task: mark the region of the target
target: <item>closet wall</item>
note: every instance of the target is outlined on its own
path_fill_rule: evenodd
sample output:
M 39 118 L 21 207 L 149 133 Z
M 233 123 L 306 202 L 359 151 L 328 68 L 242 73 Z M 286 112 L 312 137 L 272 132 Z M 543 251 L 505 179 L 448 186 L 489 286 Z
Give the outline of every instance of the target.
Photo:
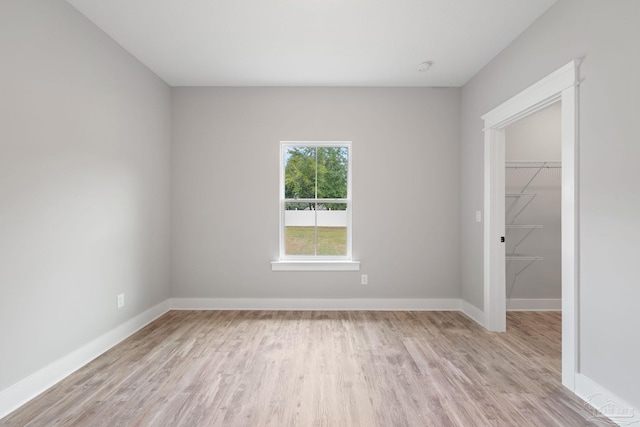
M 507 257 L 506 283 L 508 308 L 539 307 L 534 300 L 561 300 L 561 167 L 560 102 L 515 123 L 506 129 L 506 156 L 507 168 L 505 172 L 506 196 L 505 204 L 507 229 L 506 250 L 507 254 L 516 252 L 526 257 Z M 539 170 L 533 167 L 534 163 L 520 163 L 522 162 L 546 163 L 552 167 L 544 167 Z M 529 182 L 525 196 L 516 197 Z M 511 223 L 520 225 L 515 227 L 509 227 Z

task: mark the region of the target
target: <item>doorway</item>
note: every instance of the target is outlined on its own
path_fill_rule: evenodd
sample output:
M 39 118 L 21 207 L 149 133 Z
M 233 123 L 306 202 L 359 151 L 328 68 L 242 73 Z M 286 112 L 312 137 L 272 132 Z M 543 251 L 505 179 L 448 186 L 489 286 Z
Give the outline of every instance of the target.
M 484 235 L 484 321 L 488 330 L 500 332 L 506 331 L 505 216 L 505 128 L 515 122 L 557 102 L 561 104 L 561 124 L 562 194 L 561 198 L 562 226 L 561 240 L 562 248 L 562 383 L 571 390 L 575 391 L 575 377 L 579 367 L 577 357 L 579 313 L 577 303 L 579 274 L 578 232 L 577 161 L 578 157 L 577 130 L 577 90 L 579 61 L 574 60 L 487 113 L 482 118 L 485 124 L 484 133 L 484 208 L 485 214 Z
M 507 311 L 561 311 L 561 103 L 557 102 L 505 127 L 505 203 L 506 301 Z

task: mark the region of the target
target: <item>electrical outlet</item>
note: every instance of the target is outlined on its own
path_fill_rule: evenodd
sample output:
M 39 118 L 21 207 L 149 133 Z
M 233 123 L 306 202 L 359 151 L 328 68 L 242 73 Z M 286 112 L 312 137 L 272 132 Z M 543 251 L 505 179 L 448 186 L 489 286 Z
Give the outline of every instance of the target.
M 124 307 L 125 303 L 124 298 L 124 293 L 122 294 L 117 295 L 117 308 L 121 308 Z
M 476 211 L 475 217 L 475 221 L 478 223 L 481 222 L 482 218 L 482 216 L 481 211 Z
M 363 285 L 367 285 L 368 283 L 368 275 L 366 274 L 362 274 L 361 277 L 361 284 Z

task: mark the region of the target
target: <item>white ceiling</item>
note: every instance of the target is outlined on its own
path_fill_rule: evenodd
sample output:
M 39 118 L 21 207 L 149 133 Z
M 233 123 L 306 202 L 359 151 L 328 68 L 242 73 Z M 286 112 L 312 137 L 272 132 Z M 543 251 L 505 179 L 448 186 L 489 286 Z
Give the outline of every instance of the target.
M 172 86 L 281 86 L 461 86 L 466 82 L 553 4 L 555 0 L 96 0 L 66 0 Z M 433 60 L 433 66 L 426 72 L 417 72 L 418 63 Z

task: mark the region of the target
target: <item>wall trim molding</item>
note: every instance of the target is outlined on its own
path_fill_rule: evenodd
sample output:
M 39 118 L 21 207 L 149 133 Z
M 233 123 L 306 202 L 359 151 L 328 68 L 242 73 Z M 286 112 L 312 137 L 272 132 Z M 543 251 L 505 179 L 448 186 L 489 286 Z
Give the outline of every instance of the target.
M 107 351 L 170 310 L 169 299 L 158 304 L 107 332 L 68 354 L 54 361 L 48 365 L 0 392 L 0 418 L 4 417 L 46 390 Z
M 335 311 L 339 310 L 356 311 L 460 311 L 461 305 L 461 300 L 456 298 L 432 299 L 361 298 L 349 299 L 313 299 L 307 298 L 303 299 L 289 298 L 172 298 L 170 304 L 171 309 L 178 310 L 274 310 L 278 311 L 293 310 L 305 311 L 310 310 L 318 310 Z
M 512 299 L 507 299 L 507 311 L 562 311 L 562 301 L 560 298 L 556 299 Z
M 135 333 L 170 310 L 269 310 L 284 311 L 289 310 L 306 311 L 315 310 L 336 311 L 340 310 L 351 311 L 457 311 L 461 312 L 482 326 L 485 326 L 486 317 L 484 312 L 468 302 L 458 298 L 429 299 L 425 298 L 363 298 L 341 299 L 251 298 L 169 298 L 109 331 L 4 390 L 0 391 L 0 418 L 4 417 Z M 596 386 L 585 386 L 582 398 L 593 394 L 589 390 L 605 390 Z M 555 302 L 560 300 L 540 300 Z M 518 300 L 528 302 L 537 300 Z M 614 401 L 622 402 L 619 398 Z
M 491 331 L 502 332 L 506 330 L 505 269 L 505 246 L 503 240 L 505 233 L 505 186 L 504 179 L 505 157 L 505 127 L 510 124 L 557 101 L 561 101 L 562 191 L 561 203 L 562 253 L 562 384 L 573 391 L 575 387 L 575 376 L 578 371 L 580 354 L 579 349 L 579 299 L 579 215 L 578 108 L 579 60 L 573 60 L 482 116 L 484 123 L 484 221 L 483 244 L 483 286 L 487 328 Z
M 640 409 L 634 407 L 581 373 L 577 373 L 575 380 L 575 393 L 585 402 L 585 406 L 593 408 L 593 419 L 608 419 L 621 426 L 626 426 L 638 423 L 640 424 Z
M 461 312 L 473 320 L 481 326 L 486 328 L 486 324 L 485 313 L 481 310 L 475 306 L 464 300 L 461 300 Z
M 170 310 L 318 310 L 335 311 L 339 310 L 358 311 L 461 311 L 461 300 L 456 298 L 430 299 L 385 299 L 381 298 L 361 299 L 326 299 L 252 298 L 171 298 L 162 302 L 116 327 L 72 352 L 62 357 L 7 388 L 0 391 L 0 418 L 3 418 L 43 392 L 132 335 Z

